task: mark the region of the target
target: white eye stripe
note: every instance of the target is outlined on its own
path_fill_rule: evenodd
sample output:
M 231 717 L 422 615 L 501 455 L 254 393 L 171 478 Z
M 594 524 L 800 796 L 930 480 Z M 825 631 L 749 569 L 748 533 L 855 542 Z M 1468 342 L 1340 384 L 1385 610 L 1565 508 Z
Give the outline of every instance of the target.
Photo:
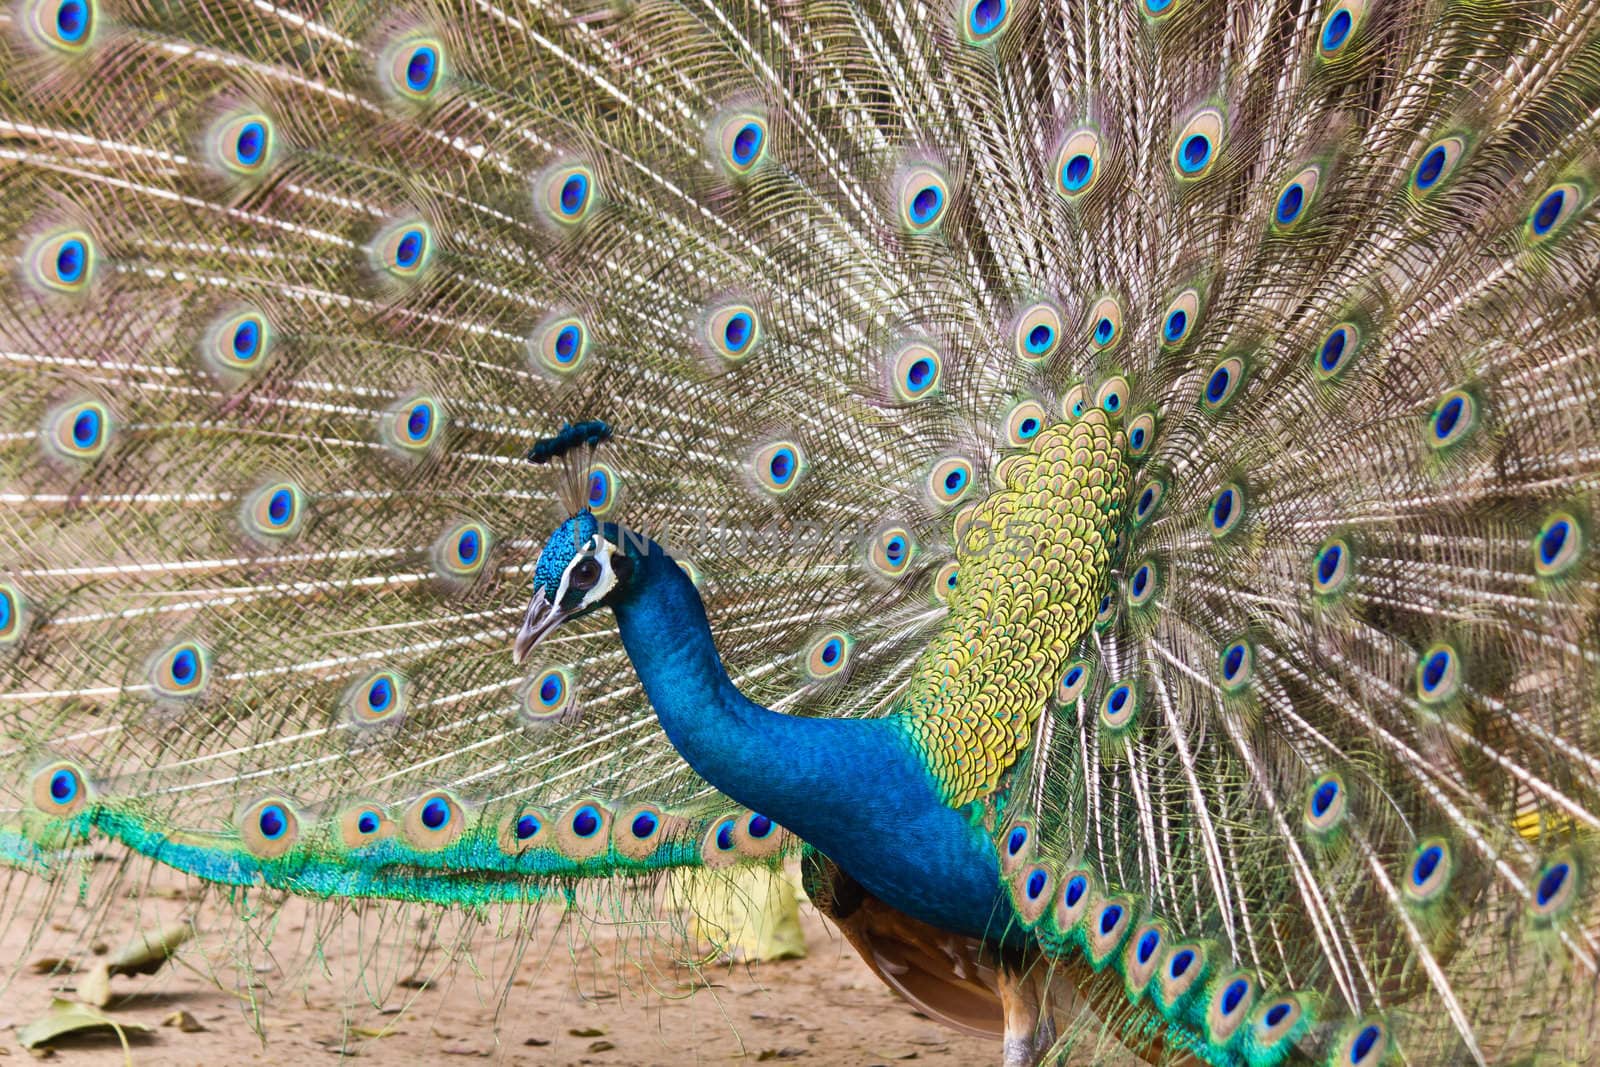
M 553 601 L 557 605 L 564 604 L 575 568 L 586 559 L 592 559 L 600 564 L 601 576 L 585 594 L 575 610 L 584 610 L 598 603 L 614 588 L 617 579 L 612 564 L 614 547 L 599 534 L 595 534 L 585 552 L 580 552 L 568 565 L 564 571 Z

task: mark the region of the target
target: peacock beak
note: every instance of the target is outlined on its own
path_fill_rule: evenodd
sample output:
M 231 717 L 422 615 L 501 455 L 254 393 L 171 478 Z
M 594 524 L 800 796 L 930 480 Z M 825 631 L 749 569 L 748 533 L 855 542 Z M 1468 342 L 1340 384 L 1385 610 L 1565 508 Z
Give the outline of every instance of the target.
M 561 610 L 558 605 L 550 602 L 541 593 L 536 593 L 533 597 L 524 620 L 515 637 L 513 651 L 514 663 L 520 666 L 534 647 L 549 633 L 565 621 L 568 613 Z

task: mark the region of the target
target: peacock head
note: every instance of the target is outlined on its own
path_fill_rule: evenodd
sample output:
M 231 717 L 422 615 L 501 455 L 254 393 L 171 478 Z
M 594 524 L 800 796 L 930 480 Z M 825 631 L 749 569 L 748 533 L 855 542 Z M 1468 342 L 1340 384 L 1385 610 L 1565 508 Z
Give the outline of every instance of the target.
M 562 623 L 589 613 L 611 602 L 625 589 L 634 571 L 634 561 L 626 550 L 607 536 L 608 528 L 603 527 L 587 509 L 564 521 L 549 537 L 535 566 L 533 595 L 524 621 L 514 640 L 514 660 L 519 666 L 534 646 Z

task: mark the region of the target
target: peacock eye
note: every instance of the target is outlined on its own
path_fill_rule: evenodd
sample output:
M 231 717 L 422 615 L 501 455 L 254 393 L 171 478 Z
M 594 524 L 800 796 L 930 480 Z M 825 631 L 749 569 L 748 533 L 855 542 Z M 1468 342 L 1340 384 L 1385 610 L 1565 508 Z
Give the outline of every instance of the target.
M 601 566 L 592 558 L 586 558 L 574 566 L 571 578 L 571 583 L 574 588 L 585 589 L 593 587 L 599 579 L 601 574 Z

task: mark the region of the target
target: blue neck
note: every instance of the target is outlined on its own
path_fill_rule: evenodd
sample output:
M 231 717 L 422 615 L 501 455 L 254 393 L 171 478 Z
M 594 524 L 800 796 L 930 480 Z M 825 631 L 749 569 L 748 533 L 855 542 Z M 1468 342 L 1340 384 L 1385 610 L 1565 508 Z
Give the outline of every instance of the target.
M 768 816 L 826 854 L 868 890 L 892 906 L 942 928 L 982 936 L 1010 917 L 1000 889 L 997 859 L 987 833 L 941 801 L 920 753 L 894 719 L 837 719 L 797 717 L 771 711 L 745 698 L 729 679 L 718 655 L 699 594 L 683 570 L 654 543 L 636 559 L 636 572 L 615 608 L 623 644 L 669 739 L 698 774 L 735 801 Z

